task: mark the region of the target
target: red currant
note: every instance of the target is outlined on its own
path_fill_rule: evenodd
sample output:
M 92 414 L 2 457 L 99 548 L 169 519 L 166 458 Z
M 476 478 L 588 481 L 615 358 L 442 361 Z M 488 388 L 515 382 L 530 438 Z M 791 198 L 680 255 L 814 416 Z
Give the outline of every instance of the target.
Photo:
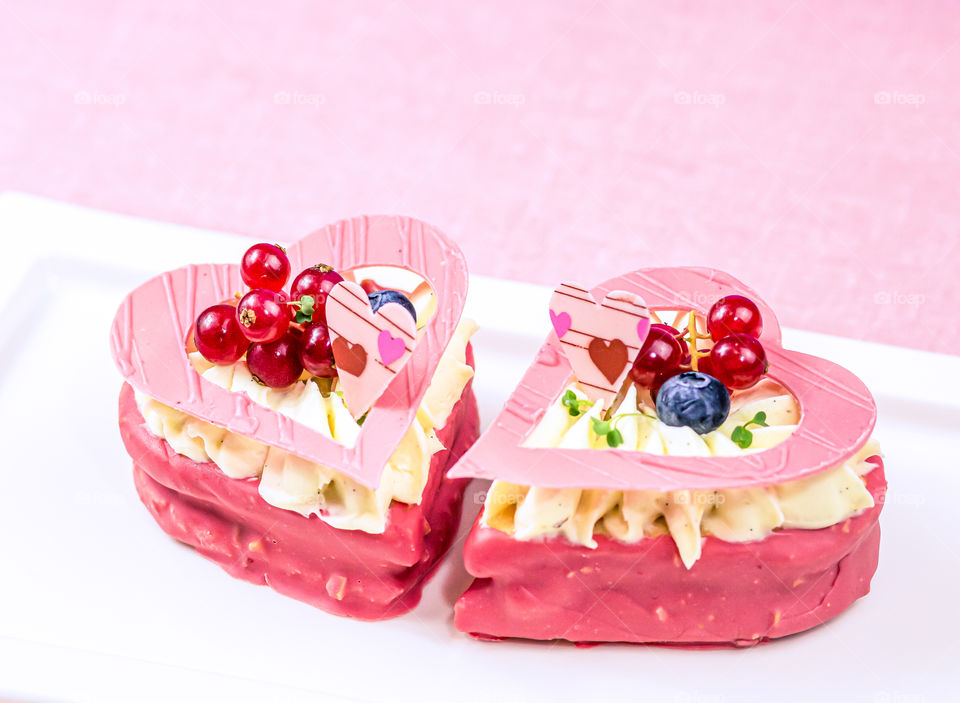
M 690 361 L 690 355 L 689 346 L 684 339 L 685 331 L 680 331 L 671 325 L 663 323 L 656 323 L 651 326 L 651 330 L 655 329 L 659 329 L 677 339 L 680 345 L 683 354 L 680 364 L 681 367 L 689 367 Z M 665 378 L 662 378 L 658 380 L 661 384 Z
M 658 329 L 676 338 L 682 337 L 682 333 L 674 327 L 670 325 L 663 323 L 655 323 L 650 326 L 650 330 Z
M 291 322 L 295 322 L 297 313 L 298 307 L 289 303 L 289 297 L 286 291 L 281 290 L 277 292 L 278 299 L 280 303 L 286 310 L 289 316 Z M 291 330 L 296 330 L 296 327 L 291 327 Z
M 235 307 L 225 304 L 211 306 L 203 311 L 197 319 L 194 331 L 194 339 L 197 349 L 206 360 L 214 364 L 223 365 L 233 364 L 243 356 L 249 343 L 245 337 L 237 320 Z
M 300 360 L 303 366 L 311 375 L 320 377 L 329 378 L 338 375 L 335 368 L 331 340 L 328 329 L 323 323 L 315 322 L 305 326 L 301 340 L 300 355 Z
M 241 262 L 241 275 L 245 284 L 252 289 L 261 288 L 279 292 L 286 284 L 291 272 L 291 267 L 288 257 L 282 248 L 277 245 L 262 243 L 251 246 L 245 253 Z
M 266 343 L 256 343 L 250 344 L 247 353 L 247 365 L 250 373 L 265 385 L 274 388 L 286 388 L 299 379 L 304 370 L 299 357 L 299 343 L 293 334 L 288 333 L 276 340 Z
M 762 332 L 762 320 L 758 307 L 752 300 L 740 295 L 728 295 L 717 301 L 710 309 L 707 316 L 707 326 L 709 334 L 714 341 L 718 341 L 727 335 L 740 333 L 759 338 Z
M 681 344 L 675 335 L 661 328 L 664 326 L 657 325 L 651 327 L 630 372 L 630 378 L 637 384 L 642 387 L 650 388 L 657 384 L 659 378 L 679 369 L 683 354 Z
M 767 364 L 765 352 L 761 343 L 755 338 L 746 334 L 731 334 L 718 341 L 711 350 L 708 363 L 709 373 L 731 390 L 741 390 L 754 386 L 766 372 Z
M 697 370 L 702 373 L 709 375 L 713 375 L 711 368 L 710 356 L 709 355 L 698 357 L 697 366 Z
M 344 280 L 343 276 L 328 266 L 322 264 L 303 270 L 294 280 L 291 287 L 291 299 L 298 302 L 303 296 L 308 295 L 314 299 L 314 313 L 310 321 L 325 323 L 325 305 L 327 296 L 335 285 Z
M 236 310 L 236 317 L 246 338 L 252 342 L 271 342 L 280 338 L 287 330 L 291 321 L 289 308 L 293 306 L 286 305 L 286 294 L 264 289 L 257 289 L 249 292 L 241 299 Z

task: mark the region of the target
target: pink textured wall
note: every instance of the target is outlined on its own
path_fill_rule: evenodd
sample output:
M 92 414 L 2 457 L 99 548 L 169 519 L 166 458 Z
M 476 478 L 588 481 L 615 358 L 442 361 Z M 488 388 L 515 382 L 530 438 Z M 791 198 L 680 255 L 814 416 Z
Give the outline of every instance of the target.
M 400 212 L 432 221 L 460 240 L 474 272 L 553 284 L 564 278 L 590 284 L 636 266 L 683 263 L 723 267 L 763 292 L 789 325 L 948 352 L 960 349 L 960 328 L 951 321 L 960 298 L 954 281 L 960 266 L 960 8 L 948 2 L 818 2 L 640 4 L 626 1 L 456 3 L 398 2 L 55 2 L 6 2 L 0 9 L 0 185 L 138 215 L 280 239 L 294 238 L 331 219 L 366 212 Z

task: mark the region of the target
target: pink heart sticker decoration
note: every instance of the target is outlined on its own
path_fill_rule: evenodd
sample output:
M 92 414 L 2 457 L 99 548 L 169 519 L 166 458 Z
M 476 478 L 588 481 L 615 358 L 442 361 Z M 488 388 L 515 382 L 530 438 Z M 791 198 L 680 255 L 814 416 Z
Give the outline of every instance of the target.
M 562 338 L 570 328 L 572 322 L 569 313 L 565 312 L 557 313 L 551 309 L 550 314 L 551 322 L 558 338 Z
M 593 300 L 604 298 L 610 291 L 622 290 L 642 296 L 653 310 L 693 310 L 705 314 L 714 300 L 733 293 L 744 295 L 757 303 L 765 324 L 761 338 L 770 366 L 769 375 L 786 387 L 798 400 L 802 414 L 798 427 L 785 441 L 757 453 L 735 456 L 685 457 L 616 449 L 547 449 L 523 447 L 523 442 L 569 383 L 574 370 L 556 338 L 549 336 L 521 381 L 487 431 L 449 473 L 450 477 L 496 479 L 518 484 L 554 488 L 582 488 L 667 491 L 684 489 L 707 490 L 769 485 L 800 479 L 839 465 L 857 453 L 868 440 L 876 422 L 876 404 L 868 389 L 854 374 L 832 362 L 817 357 L 783 349 L 779 325 L 773 310 L 752 290 L 726 273 L 706 268 L 663 268 L 642 270 L 607 281 L 591 291 Z
M 382 330 L 378 337 L 378 348 L 382 362 L 388 365 L 400 358 L 405 353 L 405 345 L 403 339 L 393 337 L 388 330 Z
M 132 292 L 121 304 L 111 327 L 110 344 L 113 358 L 124 379 L 137 390 L 161 402 L 236 433 L 243 434 L 348 475 L 368 487 L 377 488 L 383 468 L 414 420 L 423 396 L 461 317 L 468 284 L 466 263 L 458 247 L 432 226 L 411 218 L 387 216 L 358 217 L 331 224 L 291 245 L 287 251 L 294 273 L 322 261 L 340 271 L 369 266 L 395 266 L 417 273 L 432 287 L 438 298 L 438 307 L 409 358 L 371 408 L 354 446 L 350 448 L 256 402 L 242 393 L 228 391 L 202 378 L 191 365 L 184 343 L 197 315 L 205 308 L 233 296 L 243 288 L 238 265 L 206 264 L 188 266 L 154 277 Z
M 325 312 L 334 352 L 334 357 L 340 370 L 339 381 L 347 407 L 356 419 L 365 414 L 399 372 L 412 352 L 417 339 L 415 322 L 409 312 L 398 303 L 387 303 L 373 312 L 367 294 L 358 283 L 344 281 L 334 286 L 327 298 Z M 366 362 L 358 373 L 346 372 L 348 365 L 340 362 L 346 349 L 353 360 L 357 344 L 366 352 Z M 338 340 L 345 340 L 348 344 L 343 344 Z
M 642 297 L 628 291 L 615 291 L 608 293 L 599 304 L 588 290 L 572 284 L 562 284 L 554 293 L 550 302 L 550 317 L 559 342 L 585 392 L 592 401 L 602 400 L 606 405 L 617 395 L 647 335 L 650 325 L 649 313 Z

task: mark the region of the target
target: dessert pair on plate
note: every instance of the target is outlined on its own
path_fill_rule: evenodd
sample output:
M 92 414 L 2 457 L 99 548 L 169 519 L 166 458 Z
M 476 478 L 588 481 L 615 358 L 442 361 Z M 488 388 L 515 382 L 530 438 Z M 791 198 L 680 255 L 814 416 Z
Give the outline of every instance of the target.
M 870 437 L 876 414 L 873 399 L 858 378 L 828 361 L 782 349 L 776 317 L 757 295 L 729 276 L 707 269 L 645 269 L 588 290 L 568 284 L 557 289 L 543 323 L 550 336 L 500 414 L 479 441 L 470 338 L 476 325 L 460 318 L 467 288 L 467 267 L 457 247 L 429 225 L 405 218 L 369 217 L 333 224 L 284 250 L 270 244 L 250 247 L 240 266 L 194 265 L 162 275 L 132 292 L 117 313 L 110 342 L 125 383 L 120 396 L 120 425 L 140 498 L 163 529 L 235 575 L 341 615 L 373 620 L 399 615 L 417 604 L 423 585 L 454 539 L 466 483 L 473 477 L 493 480 L 464 548 L 465 567 L 476 579 L 455 605 L 456 628 L 479 637 L 744 646 L 808 629 L 838 614 L 868 591 L 879 549 L 878 518 L 885 488 L 882 463 Z

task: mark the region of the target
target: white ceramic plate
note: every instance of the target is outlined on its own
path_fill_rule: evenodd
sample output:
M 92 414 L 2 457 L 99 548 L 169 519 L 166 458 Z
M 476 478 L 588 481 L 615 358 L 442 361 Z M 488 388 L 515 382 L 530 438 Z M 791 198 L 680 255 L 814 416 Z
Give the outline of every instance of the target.
M 280 700 L 418 701 L 597 700 L 853 700 L 908 701 L 953 697 L 960 625 L 955 595 L 960 574 L 960 542 L 955 518 L 960 477 L 960 358 L 787 330 L 785 345 L 831 358 L 857 372 L 873 390 L 881 407 L 877 434 L 886 453 L 890 495 L 882 518 L 884 546 L 872 593 L 835 621 L 812 632 L 748 651 L 694 651 L 612 645 L 583 649 L 563 645 L 477 642 L 453 630 L 450 605 L 468 582 L 456 548 L 425 591 L 421 607 L 400 619 L 372 624 L 340 619 L 231 577 L 165 536 L 141 506 L 132 486 L 130 463 L 118 437 L 116 403 L 120 380 L 108 354 L 107 331 L 118 303 L 131 288 L 155 273 L 193 261 L 237 261 L 250 240 L 78 208 L 9 192 L 0 197 L 0 238 L 6 258 L 0 280 L 0 430 L 3 447 L 0 488 L 0 694 L 20 699 L 73 701 Z M 467 312 L 482 324 L 475 341 L 479 368 L 476 386 L 485 423 L 497 412 L 546 334 L 547 289 L 474 276 Z M 468 516 L 475 514 L 477 501 L 468 499 Z

